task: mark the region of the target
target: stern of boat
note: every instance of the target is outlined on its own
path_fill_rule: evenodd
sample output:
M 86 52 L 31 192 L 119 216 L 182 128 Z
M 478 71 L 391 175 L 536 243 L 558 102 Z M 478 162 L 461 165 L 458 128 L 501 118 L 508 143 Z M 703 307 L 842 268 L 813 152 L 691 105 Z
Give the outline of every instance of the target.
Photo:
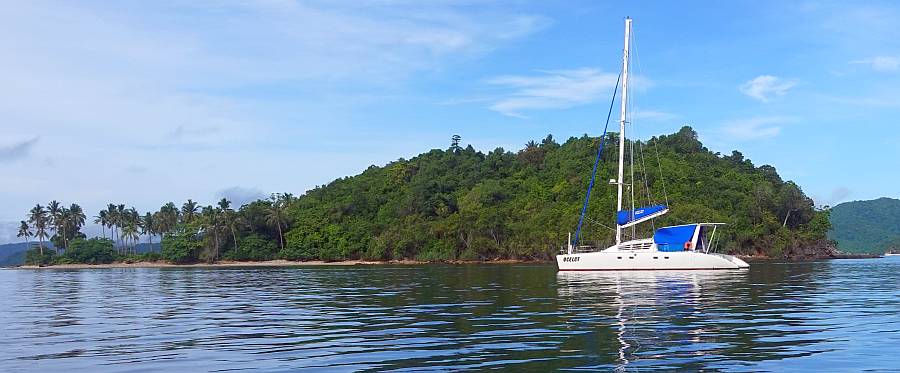
M 718 256 L 732 263 L 738 267 L 736 268 L 743 269 L 749 268 L 749 264 L 743 260 L 734 256 L 725 254 L 713 253 L 709 254 L 712 255 Z

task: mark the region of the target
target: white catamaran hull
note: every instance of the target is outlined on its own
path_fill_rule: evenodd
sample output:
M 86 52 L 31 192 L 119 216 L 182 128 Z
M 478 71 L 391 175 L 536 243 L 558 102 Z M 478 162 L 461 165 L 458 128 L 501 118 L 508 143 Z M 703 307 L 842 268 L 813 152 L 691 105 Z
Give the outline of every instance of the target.
M 589 253 L 557 255 L 557 260 L 559 271 L 593 271 L 616 270 L 699 270 L 722 269 L 735 269 L 750 268 L 745 261 L 730 255 L 714 253 L 706 253 L 689 251 L 673 252 L 647 251 L 626 252 L 620 251 L 603 251 Z

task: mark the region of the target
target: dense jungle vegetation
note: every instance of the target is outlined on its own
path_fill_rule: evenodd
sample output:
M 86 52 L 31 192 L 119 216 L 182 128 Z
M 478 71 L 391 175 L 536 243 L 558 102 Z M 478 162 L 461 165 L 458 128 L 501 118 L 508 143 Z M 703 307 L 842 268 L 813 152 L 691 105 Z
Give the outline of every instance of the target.
M 62 209 L 54 200 L 55 212 L 37 205 L 22 224 L 20 238 L 38 237 L 40 246 L 28 255 L 31 263 L 82 262 L 91 260 L 85 252 L 99 253 L 103 261 L 137 255 L 128 250 L 143 237 L 162 237 L 161 259 L 177 263 L 204 261 L 285 259 L 294 260 L 393 260 L 408 259 L 432 261 L 517 259 L 530 260 L 550 259 L 564 246 L 569 232 L 575 231 L 600 139 L 586 135 L 559 143 L 551 136 L 513 153 L 499 147 L 485 154 L 470 147 L 457 146 L 458 137 L 448 150 L 435 149 L 408 160 L 400 159 L 383 166 L 371 166 L 359 175 L 338 179 L 298 196 L 279 194 L 234 209 L 227 200 L 203 207 L 190 199 L 179 207 L 171 202 L 143 215 L 120 204 L 111 204 L 93 218 L 95 223 L 102 225 L 109 238 L 86 239 L 80 230 L 85 218 L 77 205 Z M 693 222 L 727 222 L 721 237 L 720 251 L 780 257 L 787 248 L 822 241 L 830 228 L 828 210 L 818 210 L 797 184 L 782 180 L 772 165 L 756 166 L 737 151 L 725 156 L 705 149 L 693 128 L 683 127 L 679 132 L 634 143 L 635 178 L 633 183 L 636 206 L 668 202 L 672 212 L 634 232 L 639 237 L 650 237 L 655 226 Z M 605 182 L 616 177 L 617 135 L 608 135 L 580 244 L 606 245 L 612 242 L 615 205 L 615 187 Z M 62 253 L 43 249 L 43 240 L 49 237 Z

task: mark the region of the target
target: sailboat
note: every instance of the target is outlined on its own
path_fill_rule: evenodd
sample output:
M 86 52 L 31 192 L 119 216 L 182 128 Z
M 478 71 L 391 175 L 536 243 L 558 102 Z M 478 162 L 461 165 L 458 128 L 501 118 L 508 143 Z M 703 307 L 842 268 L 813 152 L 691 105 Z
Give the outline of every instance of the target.
M 733 256 L 715 252 L 716 231 L 724 223 L 696 223 L 656 228 L 652 238 L 634 239 L 637 225 L 651 221 L 669 212 L 669 207 L 661 204 L 635 208 L 632 185 L 631 209 L 623 210 L 623 203 L 625 159 L 625 132 L 628 115 L 628 82 L 632 19 L 625 18 L 625 42 L 621 80 L 621 107 L 618 158 L 618 179 L 609 181 L 617 186 L 617 208 L 615 234 L 615 244 L 605 249 L 577 245 L 600 158 L 602 151 L 603 138 L 585 200 L 574 241 L 569 237 L 564 253 L 556 256 L 559 271 L 645 270 L 686 270 L 741 269 L 750 268 L 746 262 Z M 631 228 L 631 240 L 623 241 L 623 230 Z M 632 182 L 634 184 L 632 160 Z

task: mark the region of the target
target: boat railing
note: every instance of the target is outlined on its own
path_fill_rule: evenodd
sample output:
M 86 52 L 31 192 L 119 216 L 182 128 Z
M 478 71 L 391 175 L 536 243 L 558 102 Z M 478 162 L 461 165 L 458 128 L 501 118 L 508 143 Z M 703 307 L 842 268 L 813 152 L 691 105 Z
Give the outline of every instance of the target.
M 619 250 L 647 250 L 651 248 L 653 244 L 652 242 L 635 242 L 631 243 L 624 243 L 619 246 Z
M 572 254 L 579 254 L 595 252 L 600 251 L 598 247 L 590 245 L 580 245 L 578 246 L 573 246 L 572 250 Z M 567 247 L 562 247 L 559 251 L 560 254 L 569 254 Z
M 587 253 L 599 251 L 597 247 L 589 245 L 580 245 L 582 246 L 577 246 L 573 248 L 573 253 Z

